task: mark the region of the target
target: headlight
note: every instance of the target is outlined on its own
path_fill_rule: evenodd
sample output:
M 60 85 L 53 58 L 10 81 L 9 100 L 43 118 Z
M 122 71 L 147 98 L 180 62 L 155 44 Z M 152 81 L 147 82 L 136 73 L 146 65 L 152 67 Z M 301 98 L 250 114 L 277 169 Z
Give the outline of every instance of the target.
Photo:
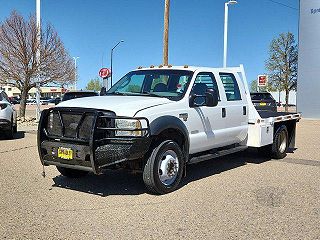
M 119 129 L 130 129 L 134 130 L 135 129 L 140 129 L 142 128 L 141 123 L 139 120 L 120 119 L 116 119 L 115 122 L 115 127 Z M 118 130 L 115 133 L 116 136 L 141 136 L 143 135 L 143 131 L 139 130 L 132 131 Z

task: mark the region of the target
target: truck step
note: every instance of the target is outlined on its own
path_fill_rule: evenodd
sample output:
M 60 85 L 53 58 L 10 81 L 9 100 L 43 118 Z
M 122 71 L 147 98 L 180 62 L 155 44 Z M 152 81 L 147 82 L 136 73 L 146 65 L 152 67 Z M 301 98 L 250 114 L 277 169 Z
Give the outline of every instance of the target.
M 224 150 L 218 151 L 217 152 L 194 157 L 193 157 L 189 160 L 188 164 L 192 164 L 197 163 L 208 160 L 219 157 L 230 154 L 246 150 L 249 147 L 245 146 L 238 146 L 236 147 Z

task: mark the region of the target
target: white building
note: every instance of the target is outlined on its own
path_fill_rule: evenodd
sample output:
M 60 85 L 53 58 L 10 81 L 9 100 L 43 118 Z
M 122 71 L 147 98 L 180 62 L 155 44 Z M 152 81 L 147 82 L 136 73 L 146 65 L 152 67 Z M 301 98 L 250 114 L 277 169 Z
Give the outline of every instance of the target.
M 302 113 L 302 117 L 320 119 L 320 102 L 319 98 L 320 94 L 320 0 L 300 0 L 300 10 L 299 33 L 299 56 L 298 65 L 297 110 Z

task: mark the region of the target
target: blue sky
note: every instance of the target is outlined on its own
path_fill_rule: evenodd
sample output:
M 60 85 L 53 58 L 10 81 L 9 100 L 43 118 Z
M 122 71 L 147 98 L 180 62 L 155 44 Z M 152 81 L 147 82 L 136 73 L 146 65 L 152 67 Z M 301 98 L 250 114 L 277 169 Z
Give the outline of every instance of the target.
M 54 26 L 69 52 L 71 56 L 79 56 L 78 63 L 79 82 L 77 87 L 84 88 L 89 80 L 98 76 L 98 72 L 102 65 L 106 67 L 110 67 L 110 50 L 122 38 L 125 42 L 118 46 L 114 52 L 113 64 L 114 80 L 117 80 L 127 72 L 139 66 L 161 65 L 162 59 L 162 45 L 164 0 L 80 0 L 41 0 L 41 10 L 43 24 L 50 22 Z M 268 56 L 268 48 L 272 39 L 281 33 L 289 31 L 295 34 L 297 41 L 298 27 L 298 10 L 299 0 L 239 0 L 237 4 L 229 7 L 228 66 L 236 66 L 244 64 L 249 82 L 258 75 L 266 72 L 264 63 Z M 187 65 L 222 67 L 223 42 L 224 0 L 171 0 L 170 17 L 169 56 L 169 63 L 173 65 Z M 35 0 L 0 0 L 0 21 L 4 21 L 9 15 L 11 11 L 16 10 L 21 14 L 27 17 L 35 12 Z M 291 6 L 292 8 L 286 7 L 280 4 Z

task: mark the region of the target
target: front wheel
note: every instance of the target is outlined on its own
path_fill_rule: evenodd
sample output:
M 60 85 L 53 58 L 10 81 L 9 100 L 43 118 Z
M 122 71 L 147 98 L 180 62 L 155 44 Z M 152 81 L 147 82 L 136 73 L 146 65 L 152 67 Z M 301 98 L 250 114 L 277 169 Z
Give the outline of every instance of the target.
M 80 178 L 85 176 L 89 173 L 86 171 L 84 171 L 73 169 L 62 167 L 56 166 L 58 167 L 56 167 L 59 172 L 64 176 L 70 178 Z
M 177 189 L 181 180 L 183 172 L 184 166 L 184 159 L 182 151 L 179 145 L 175 142 L 170 140 L 166 140 L 153 150 L 145 165 L 143 173 L 143 179 L 147 189 L 153 193 L 160 194 L 165 194 L 173 191 Z

